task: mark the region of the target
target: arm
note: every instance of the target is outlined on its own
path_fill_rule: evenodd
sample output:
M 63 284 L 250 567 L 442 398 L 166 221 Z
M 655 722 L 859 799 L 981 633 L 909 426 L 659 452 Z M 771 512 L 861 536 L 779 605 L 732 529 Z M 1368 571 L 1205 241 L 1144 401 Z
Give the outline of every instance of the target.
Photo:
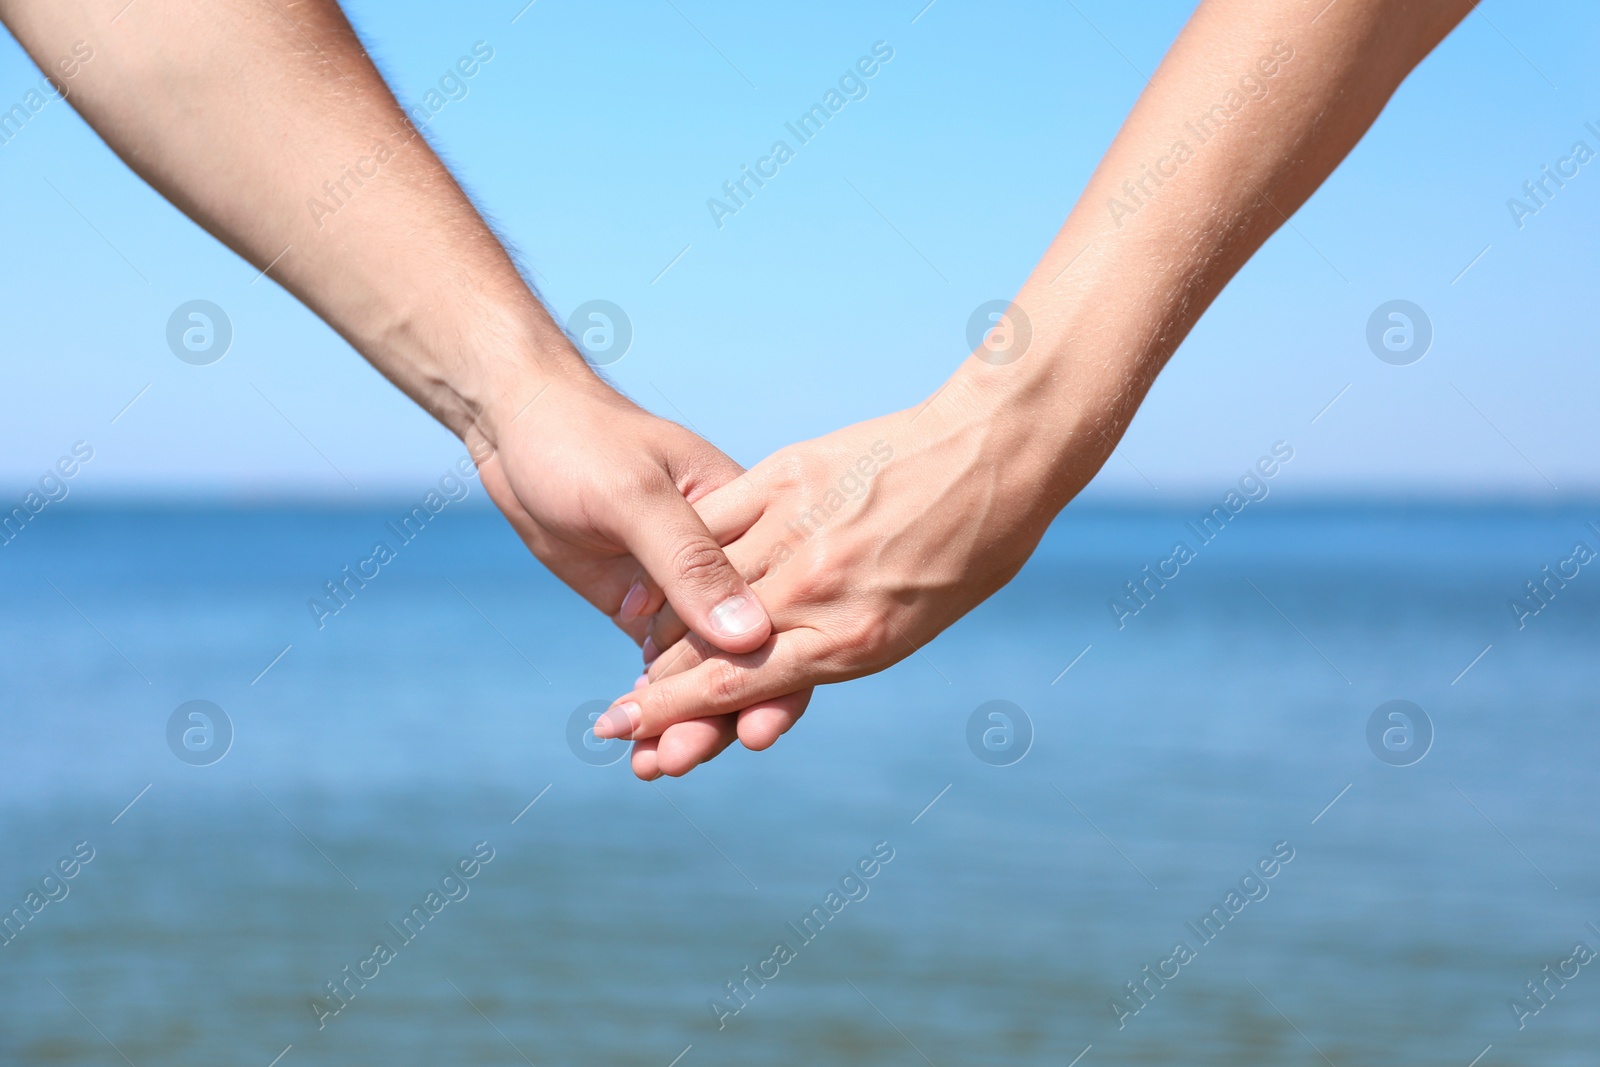
M 1470 10 L 1471 0 L 1341 0 L 1328 6 L 1264 0 L 1204 0 L 1152 78 L 1053 243 L 1014 301 L 1012 325 L 1026 317 L 1032 340 L 1024 351 L 979 350 L 927 404 L 781 451 L 699 506 L 728 549 L 772 613 L 776 635 L 755 655 L 727 656 L 690 639 L 667 611 L 657 618 L 652 641 L 667 651 L 651 665 L 652 684 L 619 699 L 601 733 L 661 741 L 636 745 L 635 771 L 644 777 L 684 772 L 733 738 L 727 726 L 713 738 L 703 717 L 882 669 L 907 656 L 1016 575 L 1054 517 L 1101 468 L 1166 361 L 1219 292 L 1264 241 L 1310 196 L 1364 134 L 1403 79 Z M 746 713 L 737 723 L 738 736 L 764 748 L 799 716 L 800 704 Z M 866 488 L 823 516 L 814 509 L 855 470 Z
M 486 489 L 538 557 L 638 639 L 661 597 L 628 592 L 644 567 L 695 629 L 724 648 L 748 650 L 768 636 L 768 618 L 687 503 L 740 473 L 733 462 L 697 437 L 632 405 L 598 379 L 524 283 L 504 249 L 396 102 L 334 0 L 138 0 L 0 0 L 0 16 L 45 71 L 83 40 L 95 54 L 64 87 L 69 101 L 129 166 L 183 211 L 313 309 L 389 379 L 463 439 L 480 467 Z

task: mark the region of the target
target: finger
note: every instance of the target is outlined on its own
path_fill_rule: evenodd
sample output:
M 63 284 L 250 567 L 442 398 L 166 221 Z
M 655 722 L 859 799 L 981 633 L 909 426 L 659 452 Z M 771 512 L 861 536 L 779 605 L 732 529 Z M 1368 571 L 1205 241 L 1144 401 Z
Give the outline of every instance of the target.
M 643 677 L 649 681 L 660 681 L 692 669 L 709 660 L 722 655 L 719 649 L 693 633 L 686 633 L 683 638 L 662 652 L 656 652 L 646 665 Z
M 761 592 L 757 587 L 773 565 L 769 554 L 764 546 L 767 540 L 763 528 L 754 528 L 741 534 L 742 539 L 724 543 L 724 552 L 759 597 Z M 659 604 L 647 620 L 647 635 L 656 650 L 669 649 L 691 632 L 670 604 Z
M 693 458 L 687 464 L 669 460 L 668 465 L 674 475 L 677 486 L 684 498 L 694 506 L 746 473 L 743 468 L 719 450 L 709 447 L 688 451 Z M 666 596 L 659 584 L 646 572 L 641 570 L 635 576 L 622 599 L 618 615 L 619 623 L 654 615 L 666 605 Z M 713 527 L 710 532 L 719 544 L 726 544 L 743 531 L 719 531 Z M 675 458 L 681 454 L 674 451 L 671 456 Z M 727 511 L 726 504 L 720 510 Z
M 653 781 L 661 776 L 657 759 L 658 738 L 651 738 L 634 742 L 630 752 L 630 765 L 634 774 L 642 781 Z
M 644 621 L 646 638 L 651 642 L 652 649 L 669 649 L 689 635 L 690 631 L 677 616 L 668 604 Z
M 752 751 L 761 751 L 770 747 L 799 720 L 804 713 L 815 690 L 809 687 L 801 691 L 760 703 L 737 713 L 737 737 L 745 748 Z M 668 732 L 679 728 L 671 727 Z
M 612 620 L 616 626 L 642 648 L 643 644 L 649 637 L 648 629 L 649 619 L 633 619 L 625 622 L 613 615 Z
M 653 616 L 660 612 L 666 604 L 666 594 L 648 573 L 640 571 L 623 597 L 615 619 L 618 625 L 626 629 L 630 624 L 641 620 L 647 625 Z
M 708 719 L 694 720 L 669 727 L 660 737 L 640 740 L 634 743 L 630 755 L 631 768 L 637 777 L 645 781 L 655 780 L 665 774 L 678 777 L 719 754 L 735 740 L 738 727 L 735 716 L 726 715 Z
M 827 655 L 826 641 L 812 629 L 795 629 L 778 633 L 758 651 L 746 654 L 721 653 L 684 672 L 640 688 L 617 700 L 594 725 L 596 737 L 638 739 L 658 736 L 669 724 L 732 712 L 801 690 L 809 683 L 833 679 L 816 677 L 818 659 Z
M 667 727 L 659 737 L 634 742 L 632 768 L 640 779 L 650 781 L 663 775 L 680 776 L 720 754 L 737 738 L 750 751 L 760 751 L 769 747 L 795 724 L 803 713 L 813 691 L 809 689 L 748 708 L 736 714 L 692 720 Z
M 725 545 L 745 535 L 762 516 L 769 495 L 759 468 L 716 489 L 697 498 L 693 493 L 686 494 L 711 534 L 719 543 Z
M 750 751 L 760 751 L 769 747 L 795 724 L 804 713 L 814 692 L 810 686 L 803 690 L 745 708 L 738 712 L 738 739 Z M 655 659 L 651 672 L 636 682 L 635 689 L 642 688 L 653 680 L 660 681 L 691 669 L 717 653 L 696 638 L 691 637 Z M 673 726 L 663 733 L 668 733 L 680 727 Z
M 722 752 L 737 739 L 737 718 L 733 715 L 721 715 L 691 720 L 670 726 L 655 740 L 657 745 L 657 768 L 660 773 L 672 777 L 679 777 Z
M 632 510 L 629 534 L 624 538 L 627 548 L 648 573 L 656 577 L 675 612 L 691 630 L 728 652 L 748 652 L 761 646 L 772 630 L 765 608 L 698 517 L 692 505 L 672 488 L 651 495 Z

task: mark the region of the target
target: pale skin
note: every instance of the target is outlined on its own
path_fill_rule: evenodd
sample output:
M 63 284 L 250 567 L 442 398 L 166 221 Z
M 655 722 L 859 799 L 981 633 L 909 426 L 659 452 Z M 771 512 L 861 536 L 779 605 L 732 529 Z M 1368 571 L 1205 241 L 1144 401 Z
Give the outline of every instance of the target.
M 107 144 L 144 179 L 202 226 L 309 306 L 389 379 L 465 441 L 489 494 L 537 558 L 639 642 L 662 596 L 698 633 L 722 649 L 749 652 L 768 638 L 771 621 L 690 505 L 742 472 L 736 463 L 697 436 L 634 405 L 596 377 L 524 282 L 504 249 L 424 139 L 416 135 L 334 0 L 0 0 L 0 18 Z M 391 157 L 358 185 L 344 175 L 382 142 Z M 332 215 L 311 210 L 310 200 L 330 201 L 323 183 L 344 178 L 347 200 Z M 67 79 L 60 64 L 81 41 L 94 55 Z
M 1031 324 L 1032 342 L 1019 359 L 997 365 L 974 354 L 934 396 L 912 408 L 783 449 L 695 505 L 772 614 L 775 634 L 755 652 L 730 655 L 688 635 L 668 605 L 652 621 L 648 680 L 615 702 L 596 728 L 597 735 L 633 738 L 632 768 L 641 779 L 683 774 L 738 739 L 753 748 L 766 748 L 800 716 L 814 686 L 874 673 L 910 655 L 1017 574 L 1055 516 L 1102 467 L 1162 367 L 1225 284 L 1352 150 L 1406 76 L 1471 11 L 1471 0 L 1308 0 L 1203 0 L 1150 81 L 1062 228 L 1013 302 Z M 857 499 L 850 499 L 804 539 L 786 525 L 814 510 L 874 440 L 894 450 Z M 1230 104 L 1228 121 L 1192 132 L 1187 126 L 1219 104 Z M 1191 151 L 1179 160 L 1173 144 L 1181 139 Z

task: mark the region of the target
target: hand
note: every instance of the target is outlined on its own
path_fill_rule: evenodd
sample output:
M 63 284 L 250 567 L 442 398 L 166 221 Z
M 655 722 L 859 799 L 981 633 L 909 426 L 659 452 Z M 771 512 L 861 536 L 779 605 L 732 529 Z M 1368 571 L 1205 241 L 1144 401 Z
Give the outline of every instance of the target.
M 0 0 L 0 14 L 45 68 L 71 79 L 72 103 L 134 169 L 183 210 L 307 304 L 379 370 L 467 442 L 490 494 L 538 557 L 597 606 L 643 637 L 642 616 L 669 602 L 691 628 L 721 648 L 745 651 L 766 640 L 771 622 L 684 497 L 705 493 L 740 473 L 728 458 L 684 429 L 649 415 L 614 393 L 593 373 L 523 281 L 510 257 L 389 91 L 335 0 L 304 0 L 263 19 L 255 5 L 183 0 L 141 5 L 109 35 L 94 5 Z M 356 186 L 335 196 L 329 179 L 342 171 Z M 92 40 L 90 64 L 78 48 Z
M 1028 449 L 1009 444 L 1028 427 L 987 416 L 952 388 L 923 409 L 868 421 L 815 440 L 783 449 L 734 482 L 696 502 L 700 514 L 770 612 L 776 633 L 758 648 L 743 654 L 727 654 L 686 633 L 669 610 L 651 621 L 651 642 L 668 648 L 649 666 L 649 682 L 619 700 L 596 725 L 596 735 L 635 739 L 634 771 L 641 777 L 682 773 L 732 742 L 727 719 L 708 723 L 706 716 L 739 714 L 734 727 L 748 748 L 766 747 L 804 711 L 808 687 L 878 672 L 908 656 L 1008 581 L 1021 567 L 1064 501 L 1050 474 L 1027 460 Z
M 632 770 L 641 780 L 650 781 L 665 775 L 678 777 L 720 754 L 737 739 L 750 751 L 760 751 L 769 747 L 798 721 L 810 702 L 815 687 L 808 686 L 798 692 L 758 703 L 735 713 L 707 716 L 673 724 L 656 737 L 635 740 L 630 754 Z M 649 684 L 649 674 L 644 674 L 635 682 L 635 688 Z M 646 664 L 647 669 L 657 656 L 650 656 Z M 654 644 L 647 638 L 646 650 L 650 650 Z
M 742 469 L 719 450 L 684 428 L 647 413 L 586 372 L 536 380 L 531 375 L 499 390 L 500 400 L 466 439 L 488 493 L 538 559 L 641 644 L 651 615 L 666 605 L 715 647 L 739 653 L 757 649 L 770 634 L 770 622 L 761 604 L 698 517 L 691 503 L 737 477 Z

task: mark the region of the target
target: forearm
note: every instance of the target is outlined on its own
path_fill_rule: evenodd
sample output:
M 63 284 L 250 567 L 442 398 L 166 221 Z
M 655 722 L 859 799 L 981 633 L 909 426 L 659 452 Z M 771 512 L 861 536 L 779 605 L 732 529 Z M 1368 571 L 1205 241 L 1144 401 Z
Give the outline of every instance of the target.
M 1340 0 L 1318 14 L 1319 4 L 1287 4 L 1272 0 L 1204 0 L 1159 67 L 1053 243 L 1014 301 L 1033 331 L 1028 350 L 1012 363 L 968 359 L 952 381 L 954 394 L 1025 429 L 1058 511 L 1103 465 L 1166 361 L 1233 275 L 1314 191 L 1361 138 L 1407 74 L 1470 11 L 1470 0 Z
M 0 0 L 0 16 L 47 73 L 82 40 L 94 53 L 63 86 L 68 100 L 129 166 L 183 211 L 313 309 L 390 379 L 460 436 L 481 433 L 487 408 L 529 399 L 551 377 L 580 382 L 593 377 L 519 276 L 506 253 L 447 171 L 402 112 L 334 0 L 142 0 L 125 8 L 126 0 Z

